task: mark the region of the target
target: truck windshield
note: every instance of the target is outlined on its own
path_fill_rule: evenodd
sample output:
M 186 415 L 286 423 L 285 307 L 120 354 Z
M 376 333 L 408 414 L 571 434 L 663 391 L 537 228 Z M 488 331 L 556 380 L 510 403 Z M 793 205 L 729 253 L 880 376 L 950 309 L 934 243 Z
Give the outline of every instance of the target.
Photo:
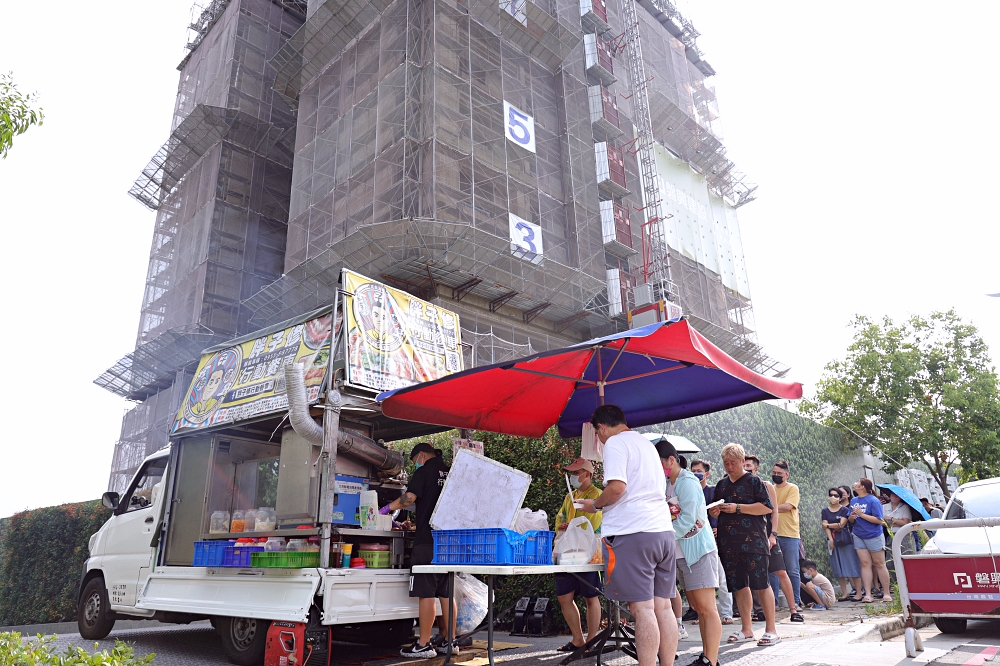
M 992 484 L 964 488 L 957 492 L 948 508 L 946 519 L 958 519 L 992 517 L 1000 517 L 1000 483 L 990 483 Z

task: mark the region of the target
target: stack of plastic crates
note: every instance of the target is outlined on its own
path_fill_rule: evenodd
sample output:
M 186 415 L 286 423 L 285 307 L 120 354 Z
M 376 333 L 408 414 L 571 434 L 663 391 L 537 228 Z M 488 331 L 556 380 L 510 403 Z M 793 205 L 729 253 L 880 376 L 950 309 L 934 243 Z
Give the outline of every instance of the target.
M 525 565 L 552 565 L 551 555 L 554 532 L 548 531 L 529 531 L 523 534 L 502 528 L 438 530 L 433 531 L 435 548 L 433 564 Z
M 212 541 L 194 541 L 194 547 L 193 566 L 208 567 L 213 567 L 224 566 L 226 548 L 231 546 L 231 542 L 224 540 L 214 540 Z

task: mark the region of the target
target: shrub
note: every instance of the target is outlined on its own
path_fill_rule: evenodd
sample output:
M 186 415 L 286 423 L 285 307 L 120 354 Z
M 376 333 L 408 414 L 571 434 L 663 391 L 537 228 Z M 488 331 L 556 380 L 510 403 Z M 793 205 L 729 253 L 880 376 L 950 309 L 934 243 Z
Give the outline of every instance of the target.
M 90 653 L 78 646 L 68 646 L 63 654 L 55 653 L 53 643 L 55 636 L 44 637 L 39 634 L 36 639 L 22 639 L 21 633 L 0 633 L 0 666 L 40 665 L 65 666 L 146 666 L 152 663 L 155 655 L 151 654 L 144 657 L 135 657 L 132 646 L 117 640 L 113 649 Z
M 110 516 L 110 511 L 96 501 L 49 507 L 22 512 L 0 521 L 0 626 L 66 621 L 75 620 L 78 588 L 83 565 L 88 556 L 88 540 Z

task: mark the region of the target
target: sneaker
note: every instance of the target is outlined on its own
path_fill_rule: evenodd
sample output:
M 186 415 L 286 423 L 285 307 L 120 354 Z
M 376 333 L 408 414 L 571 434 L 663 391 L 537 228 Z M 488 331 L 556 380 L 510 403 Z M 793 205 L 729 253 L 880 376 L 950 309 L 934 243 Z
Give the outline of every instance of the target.
M 445 643 L 446 637 L 442 634 L 433 634 L 429 642 L 429 646 L 436 648 L 440 646 Z
M 442 641 L 442 643 L 435 648 L 438 655 L 446 655 L 448 650 L 448 645 L 447 641 Z M 457 640 L 451 643 L 451 655 L 458 655 L 460 652 L 460 647 Z
M 719 666 L 718 662 L 713 665 L 712 663 L 703 652 L 702 652 L 696 660 L 688 666 Z
M 429 644 L 422 647 L 417 639 L 411 646 L 404 648 L 400 651 L 400 656 L 415 659 L 429 659 L 437 656 L 437 650 Z
M 699 618 L 698 613 L 693 608 L 689 608 L 683 615 L 681 619 L 686 622 L 698 620 Z
M 679 640 L 684 640 L 689 638 L 689 634 L 684 624 L 678 621 L 678 634 Z

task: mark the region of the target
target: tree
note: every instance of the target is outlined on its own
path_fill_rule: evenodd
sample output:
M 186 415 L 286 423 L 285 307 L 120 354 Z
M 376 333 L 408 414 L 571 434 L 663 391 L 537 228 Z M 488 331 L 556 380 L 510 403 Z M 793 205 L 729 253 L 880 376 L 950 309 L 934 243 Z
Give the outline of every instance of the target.
M 44 117 L 41 107 L 35 108 L 38 99 L 36 93 L 26 95 L 20 92 L 14 82 L 12 73 L 0 74 L 0 159 L 5 159 L 12 145 L 14 137 L 23 133 L 32 125 L 42 125 Z
M 915 316 L 898 325 L 886 316 L 880 323 L 858 315 L 851 324 L 856 333 L 844 359 L 827 364 L 814 400 L 804 400 L 800 406 L 802 412 L 833 427 L 842 424 L 870 442 L 882 456 L 885 471 L 890 473 L 914 463 L 924 464 L 946 495 L 950 496 L 946 479 L 953 466 L 959 463 L 962 481 L 1000 475 L 1000 400 L 998 396 L 998 380 L 984 342 L 974 325 L 963 322 L 954 310 L 932 313 L 929 317 Z

